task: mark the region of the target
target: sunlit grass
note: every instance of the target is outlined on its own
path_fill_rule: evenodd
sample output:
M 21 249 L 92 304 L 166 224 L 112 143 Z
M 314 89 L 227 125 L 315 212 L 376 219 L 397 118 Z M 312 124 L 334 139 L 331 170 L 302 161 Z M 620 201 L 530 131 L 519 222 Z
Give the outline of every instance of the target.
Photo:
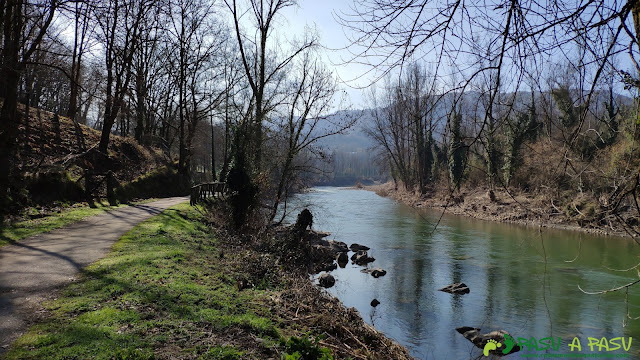
M 111 254 L 87 268 L 80 280 L 64 289 L 57 300 L 45 304 L 51 316 L 44 322 L 33 327 L 15 343 L 7 355 L 7 359 L 150 359 L 162 352 L 162 357 L 216 359 L 247 358 L 246 349 L 232 344 L 233 337 L 219 341 L 220 336 L 231 329 L 261 339 L 262 346 L 277 346 L 281 338 L 277 325 L 261 303 L 265 291 L 253 289 L 240 291 L 233 279 L 233 273 L 220 262 L 216 243 L 200 220 L 202 215 L 194 208 L 182 203 L 138 225 L 115 244 Z
M 46 232 L 63 227 L 69 224 L 80 221 L 94 215 L 123 206 L 111 206 L 106 202 L 96 202 L 94 207 L 89 207 L 87 204 L 71 207 L 61 209 L 59 213 L 52 213 L 39 218 L 23 220 L 7 224 L 0 224 L 0 246 L 8 244 L 25 238 L 34 235 Z
M 10 223 L 0 223 L 0 246 L 2 246 L 15 242 L 31 236 L 43 233 L 60 228 L 98 214 L 123 207 L 124 205 L 111 206 L 106 200 L 93 203 L 95 207 L 91 207 L 87 204 L 77 204 L 73 206 L 60 209 L 60 212 L 56 212 L 44 215 L 40 218 L 21 220 Z M 136 203 L 146 203 L 155 199 L 149 199 Z M 35 212 L 37 210 L 31 209 Z

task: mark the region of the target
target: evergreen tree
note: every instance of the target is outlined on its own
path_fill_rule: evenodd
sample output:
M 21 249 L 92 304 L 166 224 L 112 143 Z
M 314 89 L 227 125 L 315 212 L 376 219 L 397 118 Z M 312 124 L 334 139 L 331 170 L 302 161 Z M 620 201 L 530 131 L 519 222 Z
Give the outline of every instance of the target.
M 561 111 L 560 121 L 563 127 L 570 128 L 578 124 L 579 120 L 579 115 L 581 111 L 581 106 L 576 107 L 573 100 L 568 87 L 563 86 L 552 90 L 551 94 L 553 99 L 556 104 L 557 108 Z
M 537 117 L 534 94 L 532 93 L 531 103 L 525 112 L 521 112 L 516 115 L 515 121 L 509 121 L 506 134 L 507 143 L 503 169 L 504 173 L 505 186 L 508 186 L 516 171 L 522 163 L 521 148 L 525 141 L 534 141 L 539 133 L 542 125 L 538 122 Z
M 448 159 L 450 180 L 455 190 L 459 189 L 464 174 L 466 157 L 465 146 L 462 137 L 461 129 L 462 115 L 460 114 L 454 109 L 449 118 L 450 124 L 450 141 L 448 155 Z
M 491 117 L 487 123 L 487 128 L 485 138 L 485 154 L 487 167 L 487 171 L 491 188 L 493 188 L 494 184 L 494 179 L 497 178 L 498 174 L 500 158 L 500 154 L 497 136 L 496 135 L 497 126 L 495 118 Z

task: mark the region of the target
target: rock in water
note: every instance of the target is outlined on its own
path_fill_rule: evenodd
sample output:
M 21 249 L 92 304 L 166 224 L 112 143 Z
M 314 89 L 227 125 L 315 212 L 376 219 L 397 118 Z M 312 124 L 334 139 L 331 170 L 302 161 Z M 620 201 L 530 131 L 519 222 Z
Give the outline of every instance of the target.
M 319 272 L 325 271 L 323 272 L 329 272 L 337 269 L 337 265 L 336 264 L 332 262 L 332 263 L 324 265 L 325 266 L 321 267 Z
M 380 268 L 377 268 L 371 271 L 371 275 L 375 278 L 377 278 L 386 275 L 387 272 L 384 270 Z
M 376 307 L 381 303 L 376 299 L 375 298 L 371 301 L 370 305 L 375 308 Z
M 368 263 L 375 261 L 375 258 L 371 257 L 369 257 L 366 251 L 362 250 L 361 250 L 352 255 L 351 260 L 358 265 L 365 265 Z
M 486 356 L 490 354 L 502 356 L 517 352 L 521 350 L 514 337 L 504 330 L 497 330 L 482 335 L 479 328 L 467 327 L 462 327 L 456 328 L 456 330 L 477 347 L 487 352 Z
M 384 270 L 380 268 L 377 268 L 373 269 L 364 269 L 360 271 L 362 272 L 371 274 L 374 278 L 377 278 L 386 275 L 387 272 Z
M 438 290 L 441 291 L 453 294 L 467 294 L 471 291 L 470 290 L 466 284 L 462 283 L 455 283 L 440 289 Z
M 319 277 L 319 285 L 325 288 L 329 288 L 335 285 L 335 278 L 331 275 L 327 273 L 323 274 Z
M 351 250 L 351 251 L 355 252 L 363 250 L 364 251 L 370 250 L 370 248 L 366 246 L 355 243 L 354 243 L 349 246 L 349 247 Z
M 340 267 L 343 268 L 345 267 L 348 262 L 349 259 L 347 254 L 346 252 L 342 252 L 338 255 L 337 260 L 337 262 Z

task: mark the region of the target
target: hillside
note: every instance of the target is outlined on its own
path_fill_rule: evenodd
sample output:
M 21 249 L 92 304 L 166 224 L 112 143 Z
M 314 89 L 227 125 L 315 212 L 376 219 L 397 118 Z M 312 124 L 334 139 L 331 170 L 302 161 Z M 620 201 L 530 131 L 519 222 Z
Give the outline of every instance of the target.
M 559 88 L 534 94 L 525 92 L 499 95 L 512 98 L 513 108 L 500 103 L 494 107 L 492 117 L 484 119 L 484 108 L 477 93 L 461 94 L 459 104 L 446 116 L 421 118 L 421 125 L 410 116 L 417 111 L 404 99 L 397 99 L 388 109 L 380 109 L 381 115 L 375 134 L 385 143 L 385 153 L 392 161 L 390 170 L 394 183 L 378 188 L 378 192 L 418 207 L 431 207 L 482 219 L 528 224 L 559 225 L 637 237 L 640 233 L 638 218 L 638 181 L 640 128 L 637 121 L 637 107 L 630 98 L 610 92 L 596 92 L 590 102 L 583 101 L 576 89 Z M 441 104 L 433 108 L 435 114 L 446 114 L 446 108 Z
M 313 176 L 309 183 L 314 185 L 325 186 L 352 186 L 359 182 L 369 184 L 375 181 L 386 180 L 386 176 L 380 170 L 377 164 L 378 152 L 373 149 L 375 145 L 371 137 L 366 134 L 366 129 L 371 126 L 371 116 L 370 111 L 354 110 L 342 110 L 330 115 L 327 122 L 320 122 L 319 127 L 313 130 L 319 133 L 328 132 L 332 123 L 348 122 L 351 118 L 356 120 L 353 126 L 342 133 L 326 137 L 319 140 L 317 146 L 330 155 L 329 162 L 320 163 L 317 167 L 323 170 L 322 176 Z
M 40 205 L 47 205 L 58 202 L 77 202 L 85 199 L 86 175 L 88 171 L 93 177 L 94 196 L 101 197 L 105 195 L 104 177 L 107 169 L 111 170 L 119 188 L 154 171 L 171 165 L 171 159 L 159 149 L 139 146 L 134 139 L 112 135 L 109 147 L 109 160 L 97 152 L 97 145 L 100 139 L 100 132 L 82 124 L 75 125 L 71 119 L 38 109 L 30 108 L 27 122 L 24 116 L 25 109 L 23 105 L 19 105 L 18 111 L 22 114 L 23 121 L 19 128 L 18 142 L 19 146 L 15 159 L 16 166 L 25 183 L 26 192 L 21 194 L 19 203 L 23 206 Z

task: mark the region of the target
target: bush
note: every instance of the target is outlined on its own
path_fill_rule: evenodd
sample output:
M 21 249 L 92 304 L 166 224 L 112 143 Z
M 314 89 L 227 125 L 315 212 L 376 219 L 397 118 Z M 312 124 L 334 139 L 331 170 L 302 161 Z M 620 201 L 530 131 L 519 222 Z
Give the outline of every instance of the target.
M 184 196 L 189 194 L 190 185 L 186 178 L 182 176 L 174 169 L 170 167 L 163 167 L 122 186 L 118 186 L 115 191 L 118 201 L 123 202 L 127 202 L 137 198 L 167 197 L 178 196 Z
M 29 194 L 29 201 L 35 204 L 46 204 L 58 201 L 80 201 L 83 199 L 84 191 L 83 187 L 79 184 L 72 180 L 71 175 L 67 172 L 51 172 L 49 173 L 39 173 L 26 178 L 26 188 Z
M 282 358 L 288 360 L 297 360 L 301 359 L 308 360 L 334 360 L 329 349 L 318 345 L 319 338 L 311 339 L 308 334 L 307 334 L 300 338 L 293 336 L 285 342 L 284 341 L 285 353 Z

